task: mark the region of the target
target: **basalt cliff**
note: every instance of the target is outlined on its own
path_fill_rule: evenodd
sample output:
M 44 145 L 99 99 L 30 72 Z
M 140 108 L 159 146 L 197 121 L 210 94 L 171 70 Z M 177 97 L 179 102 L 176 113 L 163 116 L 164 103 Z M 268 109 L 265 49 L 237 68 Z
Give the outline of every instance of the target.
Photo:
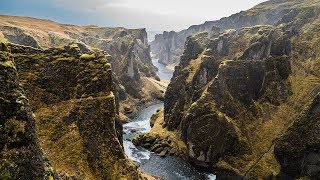
M 216 27 L 202 25 L 197 27 L 208 32 L 197 33 L 186 38 L 184 49 L 179 65 L 175 67 L 175 72 L 166 92 L 163 110 L 154 115 L 152 123 L 154 126 L 150 133 L 135 138 L 133 142 L 159 153 L 180 156 L 202 167 L 206 167 L 212 170 L 228 172 L 238 177 L 253 178 L 295 178 L 302 177 L 315 178 L 320 176 L 319 122 L 320 112 L 319 107 L 320 77 L 319 65 L 320 61 L 320 1 L 307 0 L 301 1 L 286 1 L 280 0 L 263 3 L 250 10 L 223 19 L 219 21 L 211 22 Z M 229 23 L 235 18 L 238 23 Z M 224 22 L 223 26 L 219 26 L 218 22 Z M 267 25 L 254 25 L 263 23 Z
M 156 77 L 156 67 L 153 66 L 150 55 L 150 50 L 145 29 L 136 29 L 114 28 L 91 26 L 80 26 L 61 24 L 52 21 L 25 17 L 10 16 L 0 15 L 0 41 L 23 45 L 45 50 L 49 48 L 74 44 L 78 44 L 79 48 L 85 52 L 91 49 L 97 49 L 105 51 L 112 56 L 107 59 L 112 65 L 112 71 L 117 90 L 115 94 L 120 103 L 121 119 L 127 119 L 122 114 L 129 115 L 141 106 L 158 98 L 162 98 L 163 94 L 159 90 L 155 90 L 153 81 Z
M 143 175 L 136 165 L 126 158 L 122 144 L 122 127 L 117 118 L 117 107 L 115 101 L 115 83 L 112 77 L 111 65 L 107 58 L 111 57 L 103 51 L 96 50 L 83 52 L 80 47 L 76 44 L 43 50 L 9 43 L 1 44 L 0 81 L 1 86 L 0 91 L 0 129 L 1 135 L 0 148 L 0 179 L 138 179 L 142 179 Z

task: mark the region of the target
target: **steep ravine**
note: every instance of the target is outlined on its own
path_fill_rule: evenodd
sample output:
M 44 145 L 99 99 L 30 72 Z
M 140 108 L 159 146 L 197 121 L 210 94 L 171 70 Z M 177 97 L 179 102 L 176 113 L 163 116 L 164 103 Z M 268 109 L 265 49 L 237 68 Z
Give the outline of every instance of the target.
M 164 110 L 157 113 L 152 119 L 154 126 L 149 133 L 141 135 L 134 139 L 133 143 L 149 149 L 162 155 L 167 154 L 182 157 L 202 167 L 230 171 L 244 178 L 296 178 L 307 177 L 311 179 L 320 175 L 319 144 L 319 116 L 318 109 L 319 99 L 317 95 L 320 91 L 319 55 L 320 29 L 320 6 L 319 1 L 309 0 L 290 1 L 286 0 L 273 0 L 256 6 L 264 10 L 249 10 L 239 14 L 264 16 L 275 11 L 282 11 L 277 17 L 277 22 L 273 25 L 260 21 L 265 25 L 257 25 L 251 24 L 251 18 L 240 21 L 248 27 L 236 27 L 220 32 L 220 29 L 214 29 L 188 36 L 184 45 L 184 50 L 165 95 Z M 231 15 L 228 20 L 240 15 Z M 282 12 L 284 6 L 286 10 Z
M 139 111 L 138 112 L 130 123 L 124 124 L 123 137 L 123 141 L 125 152 L 129 158 L 138 164 L 143 171 L 151 175 L 162 178 L 166 180 L 177 180 L 184 179 L 188 180 L 209 179 L 215 179 L 215 175 L 208 173 L 200 171 L 186 161 L 180 158 L 172 156 L 162 157 L 148 150 L 141 147 L 137 147 L 131 142 L 134 137 L 142 133 L 146 133 L 150 131 L 150 118 L 160 109 L 164 107 L 164 103 L 159 103 L 146 108 Z M 165 67 L 163 64 L 158 63 L 157 59 L 153 59 L 154 65 L 159 69 L 158 74 L 161 80 L 170 80 L 173 72 Z
M 142 29 L 111 28 L 107 27 L 67 25 L 48 20 L 25 17 L 0 15 L 0 42 L 8 42 L 32 47 L 41 49 L 45 49 L 68 45 L 76 43 L 82 51 L 86 51 L 96 49 L 102 50 L 111 55 L 107 58 L 111 65 L 113 78 L 116 85 L 116 90 L 115 95 L 120 113 L 120 118 L 125 121 L 127 117 L 145 104 L 151 102 L 155 99 L 163 96 L 153 85 L 152 80 L 156 78 L 155 68 L 152 64 L 146 30 Z

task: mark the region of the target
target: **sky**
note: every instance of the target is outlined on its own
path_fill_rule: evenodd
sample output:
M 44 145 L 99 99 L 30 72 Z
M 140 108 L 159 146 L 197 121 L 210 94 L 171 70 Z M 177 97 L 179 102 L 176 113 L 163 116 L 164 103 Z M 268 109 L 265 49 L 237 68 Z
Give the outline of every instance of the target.
M 93 25 L 115 27 L 138 28 L 147 28 L 148 31 L 168 31 L 173 30 L 178 31 L 187 28 L 192 25 L 204 23 L 206 21 L 217 20 L 223 17 L 229 16 L 242 10 L 247 10 L 266 0 L 1 0 L 0 10 L 0 14 L 27 16 L 53 20 L 65 24 L 88 25 Z

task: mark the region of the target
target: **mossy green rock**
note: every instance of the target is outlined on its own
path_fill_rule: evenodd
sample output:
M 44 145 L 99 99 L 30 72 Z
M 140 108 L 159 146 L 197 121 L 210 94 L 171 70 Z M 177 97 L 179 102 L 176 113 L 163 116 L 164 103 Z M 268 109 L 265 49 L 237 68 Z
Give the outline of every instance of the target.
M 320 114 L 320 93 L 307 107 L 305 111 L 302 113 L 298 119 L 276 142 L 275 147 L 275 154 L 281 166 L 282 173 L 281 176 L 291 178 L 295 178 L 307 176 L 311 178 L 318 178 L 320 175 Z
M 135 29 L 115 28 L 91 26 L 81 26 L 60 24 L 52 21 L 27 17 L 9 16 L 2 15 L 0 17 L 2 24 L 0 24 L 0 34 L 3 39 L 8 42 L 40 49 L 45 49 L 63 46 L 67 46 L 69 54 L 78 54 L 82 51 L 80 59 L 85 61 L 89 61 L 95 59 L 95 53 L 89 52 L 89 49 L 94 51 L 98 49 L 105 51 L 113 57 L 106 57 L 112 65 L 113 76 L 116 82 L 116 87 L 117 91 L 115 95 L 118 100 L 123 101 L 140 106 L 138 98 L 148 101 L 153 101 L 152 92 L 143 92 L 143 85 L 144 81 L 141 77 L 156 77 L 156 67 L 153 66 L 150 54 L 150 49 L 147 40 L 147 33 L 145 29 Z M 71 59 L 61 58 L 60 60 L 66 61 Z M 27 24 L 36 24 L 36 26 L 30 26 Z M 121 106 L 119 110 L 124 110 Z
M 32 109 L 35 114 L 35 123 L 37 127 L 37 131 L 33 131 L 41 138 L 41 147 L 47 155 L 50 162 L 60 178 L 108 179 L 139 179 L 141 176 L 137 166 L 127 159 L 124 153 L 123 147 L 121 143 L 122 127 L 117 120 L 117 108 L 114 93 L 114 83 L 112 79 L 111 67 L 106 57 L 108 55 L 102 51 L 87 51 L 91 58 L 83 59 L 82 51 L 74 45 L 42 50 L 10 44 L 9 43 L 8 48 L 14 57 L 21 85 L 24 88 Z M 18 132 L 23 131 L 18 128 Z
M 44 158 L 42 150 L 38 141 L 38 138 L 36 133 L 35 120 L 29 105 L 29 102 L 25 95 L 23 88 L 19 84 L 19 79 L 12 55 L 8 52 L 5 44 L 1 44 L 0 47 L 0 88 L 0 156 L 0 179 L 43 179 L 56 177 L 54 170 L 47 171 L 48 168 L 52 168 L 45 158 Z
M 214 28 L 212 33 L 199 33 L 188 37 L 185 42 L 185 48 L 165 95 L 164 106 L 164 120 L 163 127 L 179 135 L 181 140 L 187 145 L 189 160 L 203 166 L 227 170 L 248 178 L 268 178 L 281 171 L 288 172 L 293 166 L 285 166 L 282 160 L 278 163 L 273 152 L 273 146 L 279 136 L 286 132 L 290 124 L 296 121 L 305 104 L 314 98 L 319 91 L 319 47 L 319 15 L 312 12 L 319 12 L 320 4 L 309 1 L 304 1 L 298 6 L 296 0 L 285 5 L 284 9 L 291 9 L 287 12 L 280 8 L 282 12 L 275 25 L 259 25 L 232 29 L 217 33 L 218 29 Z M 272 1 L 259 5 L 266 8 L 262 13 L 270 7 L 277 9 L 276 4 L 282 4 L 284 1 Z M 251 14 L 260 15 L 259 11 L 250 11 L 240 12 L 247 15 Z M 317 175 L 316 166 L 307 171 Z M 301 176 L 300 169 L 294 168 L 295 173 Z M 303 176 L 315 177 L 304 173 Z M 291 154 L 285 154 L 289 159 Z M 286 14 L 289 18 L 285 22 Z M 304 131 L 312 131 L 312 128 Z

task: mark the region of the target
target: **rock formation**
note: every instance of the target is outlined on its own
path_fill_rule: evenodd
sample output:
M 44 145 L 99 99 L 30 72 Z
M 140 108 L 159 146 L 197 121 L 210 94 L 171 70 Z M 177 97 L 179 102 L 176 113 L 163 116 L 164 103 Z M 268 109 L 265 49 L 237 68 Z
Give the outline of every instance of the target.
M 198 33 L 190 36 L 186 39 L 184 50 L 165 95 L 165 100 L 163 130 L 159 133 L 149 133 L 134 140 L 156 139 L 160 141 L 173 137 L 168 134 L 174 134 L 176 141 L 182 140 L 188 149 L 175 154 L 184 154 L 186 158 L 200 166 L 220 169 L 248 178 L 252 177 L 267 178 L 287 175 L 291 178 L 296 177 L 317 177 L 319 165 L 317 160 L 302 164 L 312 157 L 318 157 L 317 127 L 311 127 L 312 122 L 317 123 L 317 118 L 313 116 L 299 118 L 299 114 L 303 111 L 304 105 L 311 101 L 317 101 L 317 95 L 320 91 L 319 52 L 320 37 L 319 23 L 320 5 L 318 1 L 306 0 L 304 1 L 270 1 L 259 5 L 252 9 L 221 20 L 230 20 L 242 14 L 253 14 L 262 21 L 252 21 L 246 15 L 241 24 L 248 27 L 241 28 L 233 23 L 225 23 L 220 32 L 215 27 L 209 32 Z M 306 141 L 295 138 L 310 131 Z M 250 26 L 255 22 L 275 25 L 262 25 Z M 303 130 L 299 130 L 301 120 L 305 123 Z M 267 13 L 272 17 L 267 18 L 274 23 L 265 22 Z M 236 28 L 222 31 L 229 26 Z M 258 8 L 266 8 L 260 11 L 252 11 Z M 297 165 L 288 165 L 289 161 Z
M 0 111 L 2 117 L 6 117 L 5 128 L 11 137 L 12 145 L 1 146 L 3 155 L 7 155 L 10 148 L 19 147 L 34 148 L 32 156 L 40 159 L 37 164 L 27 166 L 29 172 L 21 172 L 33 178 L 43 176 L 44 170 L 39 148 L 35 142 L 36 134 L 39 138 L 41 147 L 58 175 L 59 179 L 138 179 L 142 178 L 140 170 L 125 156 L 120 137 L 122 130 L 116 128 L 116 106 L 114 93 L 115 87 L 112 77 L 111 66 L 107 59 L 111 57 L 100 50 L 82 52 L 76 44 L 59 48 L 51 48 L 46 50 L 36 49 L 30 47 L 8 44 L 8 48 L 14 61 L 15 68 L 12 61 L 2 62 L 1 73 L 12 72 L 6 77 L 13 78 L 19 74 L 19 79 L 8 79 L 15 83 L 8 86 L 8 91 L 12 88 L 19 88 L 18 83 L 25 91 L 26 97 L 19 92 L 3 92 L 5 102 L 12 103 Z M 29 99 L 31 109 L 20 105 L 28 102 L 25 97 Z M 21 141 L 29 144 L 20 144 L 20 138 L 25 138 Z M 22 163 L 24 158 L 28 164 L 28 158 L 21 157 Z M 28 136 L 24 137 L 22 132 L 29 133 Z M 27 114 L 33 110 L 34 116 Z M 37 130 L 33 129 L 36 124 Z M 29 153 L 26 148 L 26 155 Z M 6 111 L 9 107 L 11 111 Z
M 7 16 L 2 15 L 0 18 L 0 41 L 3 41 L 42 49 L 46 49 L 59 46 L 63 46 L 77 43 L 81 50 L 92 49 L 99 49 L 105 51 L 113 57 L 108 60 L 111 63 L 117 90 L 115 94 L 116 98 L 121 101 L 120 112 L 126 113 L 125 108 L 129 108 L 130 112 L 134 111 L 145 102 L 149 102 L 163 95 L 155 90 L 143 88 L 150 85 L 149 79 L 156 77 L 156 68 L 153 66 L 150 55 L 150 51 L 147 38 L 147 34 L 145 29 L 136 29 L 114 28 L 91 26 L 79 26 L 60 24 L 52 21 L 25 17 Z
M 30 108 L 28 99 L 27 99 L 24 91 L 19 83 L 19 79 L 15 63 L 5 44 L 1 44 L 0 49 L 0 118 L 0 179 L 46 179 L 55 177 L 54 171 L 47 160 L 44 157 L 36 135 L 35 118 Z
M 314 180 L 320 176 L 320 170 L 319 166 L 320 162 L 320 144 L 319 140 L 320 136 L 320 94 L 318 94 L 316 98 L 312 100 L 306 109 L 288 130 L 280 139 L 276 141 L 275 148 L 275 154 L 280 164 L 281 164 L 282 172 L 281 176 L 285 178 L 288 177 L 292 177 L 296 178 L 300 176 L 304 177 L 309 177 Z

